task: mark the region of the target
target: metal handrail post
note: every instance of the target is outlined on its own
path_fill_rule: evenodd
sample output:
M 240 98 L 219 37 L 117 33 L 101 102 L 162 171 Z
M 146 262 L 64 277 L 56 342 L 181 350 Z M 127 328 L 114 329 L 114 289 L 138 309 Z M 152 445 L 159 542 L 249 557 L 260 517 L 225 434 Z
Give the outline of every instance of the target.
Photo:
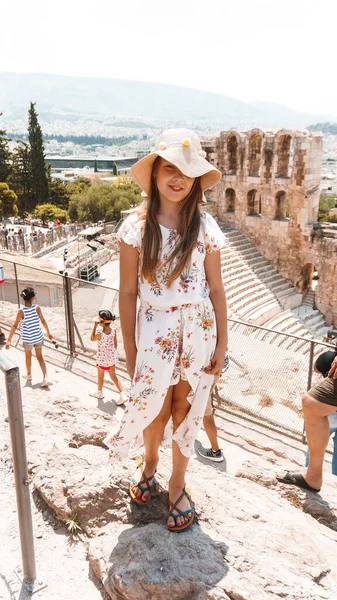
M 17 296 L 18 308 L 20 308 L 20 297 L 19 288 L 17 272 L 17 267 L 15 261 L 13 264 L 14 266 L 15 280 Z
M 71 281 L 66 272 L 64 273 L 65 291 L 66 302 L 67 320 L 69 336 L 69 347 L 71 355 L 74 355 L 76 350 L 75 345 L 75 334 L 74 330 L 73 309 L 71 284 Z
M 310 341 L 310 349 L 309 360 L 308 375 L 307 390 L 309 390 L 311 388 L 312 382 L 313 364 L 314 360 L 314 351 L 315 343 L 314 341 Z
M 1 353 L 0 358 L 0 370 L 5 373 L 7 399 L 13 461 L 19 526 L 24 581 L 34 581 L 36 578 L 36 568 L 33 535 L 33 531 L 30 498 L 29 484 L 25 440 L 24 425 L 19 374 L 19 369 L 14 363 Z

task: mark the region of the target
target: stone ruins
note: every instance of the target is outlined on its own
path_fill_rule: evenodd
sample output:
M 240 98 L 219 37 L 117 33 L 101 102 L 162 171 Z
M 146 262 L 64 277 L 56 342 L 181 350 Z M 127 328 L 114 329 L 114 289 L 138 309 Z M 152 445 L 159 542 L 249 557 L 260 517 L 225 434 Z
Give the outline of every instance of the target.
M 317 222 L 319 202 L 323 145 L 323 136 L 319 133 L 310 133 L 305 130 L 287 130 L 271 131 L 255 129 L 241 132 L 233 130 L 221 132 L 219 136 L 205 139 L 202 143 L 208 159 L 223 173 L 222 181 L 214 190 L 207 193 L 207 199 L 212 203 L 211 211 L 225 227 L 241 230 L 248 237 L 262 254 L 273 263 L 281 274 L 304 296 L 311 289 L 314 270 L 318 273 L 319 280 L 315 292 L 315 305 L 325 316 L 327 325 L 337 326 L 337 226 L 333 224 L 321 224 Z

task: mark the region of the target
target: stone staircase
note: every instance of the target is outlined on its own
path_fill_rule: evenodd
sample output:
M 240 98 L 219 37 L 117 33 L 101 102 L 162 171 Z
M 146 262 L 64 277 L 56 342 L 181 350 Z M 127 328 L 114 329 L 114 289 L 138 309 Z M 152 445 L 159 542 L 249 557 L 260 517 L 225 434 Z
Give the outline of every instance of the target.
M 279 274 L 275 267 L 264 257 L 257 250 L 247 237 L 239 231 L 230 229 L 223 229 L 226 236 L 227 244 L 221 251 L 221 261 L 222 275 L 226 291 L 229 313 L 235 318 L 277 330 L 273 333 L 257 330 L 254 337 L 288 348 L 308 350 L 308 343 L 281 335 L 277 332 L 291 333 L 298 336 L 319 339 L 329 330 L 324 324 L 324 316 L 317 310 L 313 309 L 313 298 L 309 295 L 307 303 L 303 304 L 301 295 L 297 293 L 293 286 Z M 241 325 L 232 324 L 231 329 Z
M 313 308 L 314 304 L 315 296 L 314 290 L 310 289 L 305 296 L 303 300 L 303 305 Z

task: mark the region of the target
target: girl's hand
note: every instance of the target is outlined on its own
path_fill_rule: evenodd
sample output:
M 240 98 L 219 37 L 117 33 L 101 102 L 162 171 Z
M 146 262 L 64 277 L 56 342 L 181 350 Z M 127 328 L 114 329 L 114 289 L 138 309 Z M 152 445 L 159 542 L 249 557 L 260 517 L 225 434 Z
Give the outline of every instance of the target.
M 210 366 L 206 367 L 204 370 L 207 374 L 214 375 L 218 377 L 220 377 L 223 369 L 226 352 L 226 350 L 223 350 L 216 348 L 212 358 L 211 357 Z
M 331 365 L 331 367 L 328 373 L 329 378 L 330 377 L 334 377 L 332 378 L 337 379 L 337 357 L 335 357 Z
M 48 337 L 48 339 L 51 340 L 53 339 L 53 337 L 49 332 Z
M 5 349 L 8 350 L 10 349 L 10 341 L 7 341 L 5 345 Z
M 137 353 L 137 349 L 135 346 L 134 348 L 128 349 L 126 352 L 126 366 L 131 382 L 133 379 L 135 370 Z

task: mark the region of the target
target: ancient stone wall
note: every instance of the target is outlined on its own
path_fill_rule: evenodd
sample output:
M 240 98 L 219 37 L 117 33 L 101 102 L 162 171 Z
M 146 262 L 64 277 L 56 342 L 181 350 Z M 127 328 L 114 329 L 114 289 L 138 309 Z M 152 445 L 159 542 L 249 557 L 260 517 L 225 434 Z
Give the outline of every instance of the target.
M 223 174 L 220 184 L 213 190 L 206 193 L 208 201 L 213 204 L 212 213 L 226 226 L 238 229 L 247 235 L 255 245 L 300 292 L 305 293 L 311 285 L 314 266 L 320 273 L 320 281 L 316 291 L 317 305 L 324 314 L 331 313 L 332 322 L 337 325 L 337 283 L 326 263 L 333 256 L 334 270 L 337 263 L 334 241 L 313 242 L 313 226 L 317 221 L 319 201 L 323 145 L 323 136 L 319 133 L 310 133 L 305 130 L 280 130 L 275 132 L 258 129 L 240 132 L 233 130 L 221 132 L 219 136 L 203 140 L 202 144 L 208 158 Z M 329 278 L 329 294 L 323 289 L 322 278 Z M 326 298 L 331 292 L 334 296 L 334 300 Z

